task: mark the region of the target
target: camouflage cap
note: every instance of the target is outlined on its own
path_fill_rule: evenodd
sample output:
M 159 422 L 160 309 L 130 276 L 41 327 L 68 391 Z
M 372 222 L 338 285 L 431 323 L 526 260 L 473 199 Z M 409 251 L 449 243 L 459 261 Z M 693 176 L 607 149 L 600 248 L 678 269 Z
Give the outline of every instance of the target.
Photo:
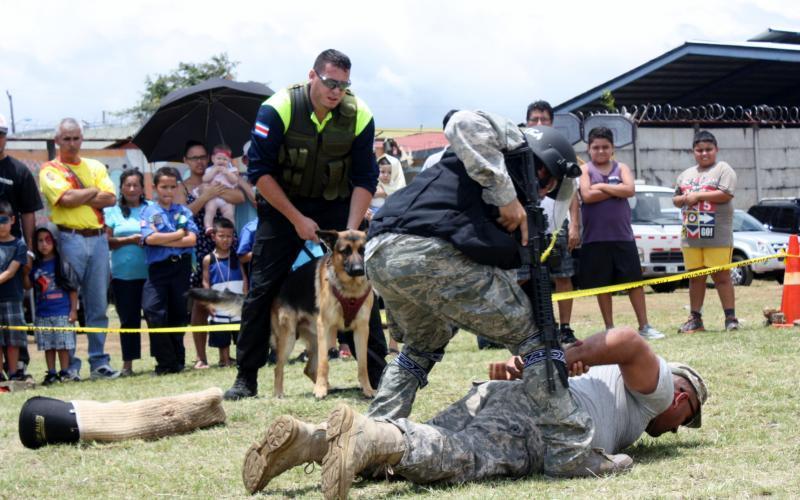
M 688 365 L 676 362 L 669 364 L 672 374 L 677 375 L 687 380 L 693 388 L 697 396 L 700 406 L 695 416 L 689 422 L 685 424 L 686 427 L 697 428 L 701 427 L 701 419 L 702 407 L 708 399 L 708 392 L 706 384 L 700 374 L 694 369 Z

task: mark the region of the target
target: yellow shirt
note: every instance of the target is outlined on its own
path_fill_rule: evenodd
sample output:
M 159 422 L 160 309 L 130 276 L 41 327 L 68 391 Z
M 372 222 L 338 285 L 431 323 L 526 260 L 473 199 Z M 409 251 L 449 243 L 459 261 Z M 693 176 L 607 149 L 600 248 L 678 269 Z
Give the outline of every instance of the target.
M 66 174 L 50 162 L 43 164 L 39 174 L 39 186 L 51 209 L 51 220 L 54 224 L 76 229 L 101 229 L 103 225 L 97 211 L 87 204 L 71 208 L 62 207 L 58 202 L 67 191 L 75 188 L 69 181 Z M 62 165 L 71 169 L 80 180 L 84 188 L 95 187 L 101 191 L 116 194 L 114 186 L 109 177 L 105 165 L 96 160 L 81 157 L 81 162 L 77 165 L 65 163 Z

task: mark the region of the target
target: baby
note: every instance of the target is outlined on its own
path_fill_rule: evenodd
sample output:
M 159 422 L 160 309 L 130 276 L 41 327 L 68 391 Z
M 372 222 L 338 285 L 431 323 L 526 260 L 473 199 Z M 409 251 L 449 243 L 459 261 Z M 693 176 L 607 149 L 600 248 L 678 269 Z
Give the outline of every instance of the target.
M 231 163 L 232 151 L 227 145 L 217 145 L 213 150 L 211 159 L 213 164 L 206 168 L 203 178 L 203 184 L 197 188 L 196 196 L 200 195 L 202 191 L 213 185 L 222 185 L 232 189 L 238 186 L 240 178 L 238 171 Z M 206 233 L 213 233 L 214 221 L 218 208 L 223 217 L 234 223 L 235 213 L 234 206 L 220 197 L 215 197 L 208 200 L 205 205 L 204 226 Z

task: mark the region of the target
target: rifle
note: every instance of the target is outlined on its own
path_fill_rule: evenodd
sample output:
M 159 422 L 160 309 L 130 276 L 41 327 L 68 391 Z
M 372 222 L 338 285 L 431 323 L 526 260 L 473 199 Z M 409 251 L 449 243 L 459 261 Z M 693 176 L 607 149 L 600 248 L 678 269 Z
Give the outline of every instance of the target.
M 520 246 L 523 264 L 518 274 L 518 279 L 522 281 L 521 288 L 530 300 L 534 322 L 540 330 L 545 352 L 546 373 L 549 391 L 556 392 L 555 371 L 557 370 L 563 387 L 568 387 L 566 364 L 554 362 L 552 350 L 562 350 L 552 305 L 552 287 L 548 266 L 540 260 L 546 245 L 546 233 L 548 226 L 547 218 L 539 204 L 539 186 L 536 174 L 536 161 L 527 146 L 505 154 L 507 168 L 517 192 L 517 196 L 526 212 L 528 228 L 528 239 L 527 246 Z

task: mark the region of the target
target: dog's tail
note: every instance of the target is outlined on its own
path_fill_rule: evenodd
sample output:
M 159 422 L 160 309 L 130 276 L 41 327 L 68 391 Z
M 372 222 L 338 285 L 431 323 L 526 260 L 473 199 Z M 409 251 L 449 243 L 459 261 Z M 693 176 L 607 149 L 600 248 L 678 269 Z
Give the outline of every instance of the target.
M 187 295 L 191 299 L 213 308 L 219 313 L 232 317 L 241 315 L 241 311 L 244 299 L 244 295 L 231 292 L 227 290 L 221 291 L 203 288 L 192 288 L 188 290 Z

